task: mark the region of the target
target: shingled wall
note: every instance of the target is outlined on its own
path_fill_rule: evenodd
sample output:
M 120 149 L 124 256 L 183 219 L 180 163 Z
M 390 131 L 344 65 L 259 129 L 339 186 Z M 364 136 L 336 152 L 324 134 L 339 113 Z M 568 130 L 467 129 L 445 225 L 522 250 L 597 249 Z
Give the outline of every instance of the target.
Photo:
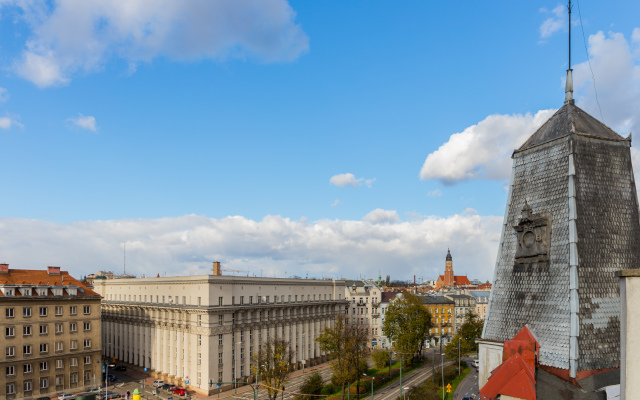
M 620 365 L 620 319 L 619 279 L 614 275 L 615 271 L 640 267 L 640 228 L 636 188 L 631 167 L 629 142 L 606 141 L 576 135 L 574 141 L 576 180 L 578 247 L 579 266 L 578 271 L 579 316 L 580 328 L 578 339 L 579 349 L 578 370 L 586 370 L 616 367 Z
M 565 369 L 569 369 L 570 317 L 569 290 L 568 173 L 568 148 L 567 137 L 518 153 L 514 154 L 514 171 L 510 199 L 505 217 L 505 227 L 496 265 L 496 279 L 494 283 L 489 314 L 487 316 L 483 338 L 503 341 L 513 338 L 526 323 L 540 343 L 540 364 Z M 547 266 L 523 271 L 514 269 L 514 258 L 516 250 L 516 238 L 513 226 L 518 223 L 526 199 L 534 213 L 547 212 L 551 213 L 551 235 L 550 258 Z

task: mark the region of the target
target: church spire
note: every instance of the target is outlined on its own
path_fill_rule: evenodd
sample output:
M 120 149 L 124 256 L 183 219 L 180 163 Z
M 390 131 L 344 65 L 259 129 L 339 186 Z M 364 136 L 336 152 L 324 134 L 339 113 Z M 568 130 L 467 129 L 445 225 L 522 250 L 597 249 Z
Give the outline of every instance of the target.
M 571 0 L 568 0 L 568 17 L 569 23 L 568 27 L 569 31 L 568 40 L 568 58 L 569 62 L 567 72 L 565 94 L 565 104 L 574 102 L 573 97 L 573 82 L 571 64 L 571 8 L 572 8 L 571 4 Z

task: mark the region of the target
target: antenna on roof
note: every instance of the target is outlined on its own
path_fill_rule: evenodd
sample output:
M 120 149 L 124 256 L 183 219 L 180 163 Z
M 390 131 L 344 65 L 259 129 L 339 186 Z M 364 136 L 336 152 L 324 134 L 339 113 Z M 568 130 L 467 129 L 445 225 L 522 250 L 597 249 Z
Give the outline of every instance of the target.
M 571 0 L 568 0 L 568 23 L 569 21 L 568 30 L 568 65 L 566 82 L 565 95 L 565 104 L 569 103 L 573 103 L 573 84 L 571 64 L 571 11 L 572 7 L 571 4 Z

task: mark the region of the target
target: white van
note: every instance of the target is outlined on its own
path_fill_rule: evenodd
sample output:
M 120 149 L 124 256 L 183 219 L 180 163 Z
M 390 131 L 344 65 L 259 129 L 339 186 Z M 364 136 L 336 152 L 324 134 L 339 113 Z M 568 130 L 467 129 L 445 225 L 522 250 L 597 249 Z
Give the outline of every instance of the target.
M 479 368 L 479 360 L 477 359 L 473 361 L 473 365 L 476 369 Z
M 164 381 L 162 380 L 155 380 L 152 384 L 153 387 L 161 387 L 164 383 Z

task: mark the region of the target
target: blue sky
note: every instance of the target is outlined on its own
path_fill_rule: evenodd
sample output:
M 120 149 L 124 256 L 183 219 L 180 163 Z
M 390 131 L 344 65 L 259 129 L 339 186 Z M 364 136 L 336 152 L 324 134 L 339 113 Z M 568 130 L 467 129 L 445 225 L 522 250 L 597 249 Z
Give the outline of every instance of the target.
M 127 243 L 128 270 L 140 274 L 187 274 L 207 272 L 212 260 L 249 273 L 325 276 L 391 275 L 398 279 L 432 278 L 443 269 L 447 246 L 453 249 L 455 272 L 490 280 L 506 198 L 505 180 L 509 172 L 511 151 L 562 104 L 567 56 L 566 11 L 559 2 L 321 2 L 276 0 L 162 3 L 134 2 L 84 2 L 64 0 L 53 3 L 0 1 L 1 72 L 0 141 L 3 157 L 0 179 L 4 189 L 0 204 L 0 260 L 20 269 L 60 265 L 79 276 L 103 268 L 121 270 L 123 245 Z M 583 22 L 605 122 L 625 136 L 637 125 L 640 97 L 640 3 L 582 1 Z M 598 117 L 580 24 L 572 26 L 577 104 Z

